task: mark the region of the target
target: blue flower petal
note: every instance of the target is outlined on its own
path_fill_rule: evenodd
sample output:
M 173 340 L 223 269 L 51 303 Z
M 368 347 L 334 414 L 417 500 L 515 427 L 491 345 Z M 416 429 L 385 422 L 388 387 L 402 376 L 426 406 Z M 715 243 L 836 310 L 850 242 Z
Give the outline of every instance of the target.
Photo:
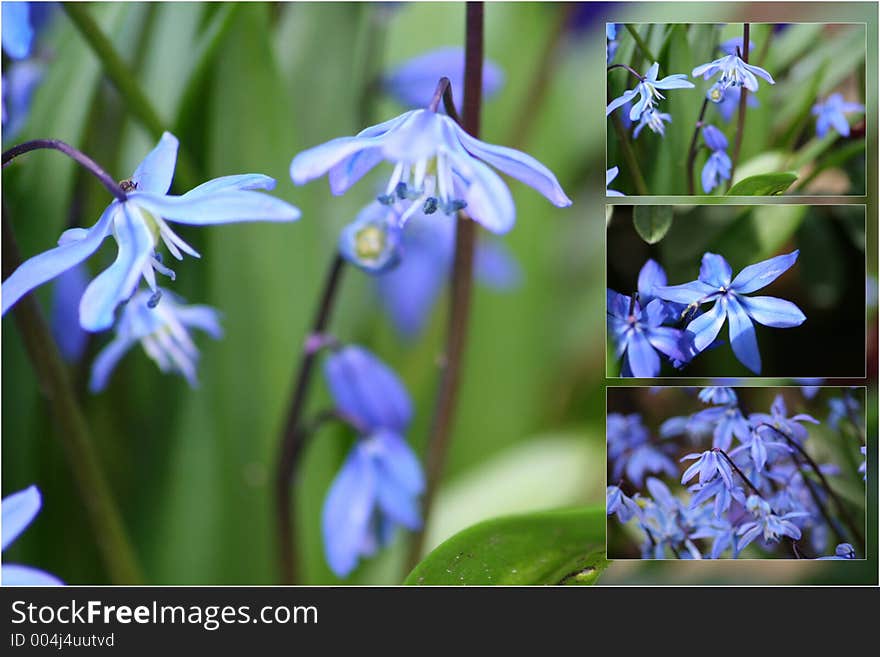
M 345 137 L 337 138 L 297 154 L 291 162 L 289 173 L 294 184 L 301 185 L 320 177 L 349 158 L 362 151 L 380 148 L 382 137 L 368 139 L 353 137 Z M 333 190 L 338 195 L 344 192 L 347 186 L 340 184 L 341 191 Z M 361 170 L 357 178 L 361 177 L 367 170 Z M 382 158 L 374 158 L 374 165 L 379 162 Z
M 718 288 L 731 286 L 732 269 L 730 265 L 723 256 L 711 253 L 705 253 L 702 259 L 699 280 L 710 285 Z
M 648 259 L 639 272 L 637 287 L 640 299 L 643 304 L 647 304 L 652 299 L 656 296 L 655 287 L 665 287 L 668 279 L 662 266 L 653 259 Z
M 97 393 L 105 389 L 112 373 L 119 361 L 138 340 L 131 338 L 123 338 L 117 337 L 105 346 L 98 354 L 92 364 L 89 385 L 90 392 Z
M 467 212 L 470 217 L 491 232 L 498 234 L 504 234 L 510 231 L 515 223 L 516 210 L 510 190 L 501 178 L 486 165 L 478 161 L 471 161 L 468 165 L 471 170 L 473 177 L 464 193 L 464 198 L 467 204 Z
M 654 88 L 666 90 L 677 89 L 694 88 L 694 84 L 687 80 L 687 76 L 683 74 L 674 74 L 653 83 Z
M 197 328 L 205 332 L 212 337 L 216 339 L 222 338 L 223 334 L 223 330 L 220 321 L 220 313 L 212 307 L 205 305 L 192 305 L 184 306 L 182 305 L 175 308 L 175 314 L 180 322 L 187 327 Z
M 726 300 L 722 298 L 707 312 L 691 321 L 686 330 L 694 335 L 694 348 L 699 352 L 703 351 L 714 341 L 721 329 L 726 318 Z
M 778 298 L 766 296 L 759 296 L 755 297 L 740 297 L 740 302 L 745 310 L 753 320 L 763 325 L 776 328 L 789 328 L 801 325 L 806 319 L 805 315 L 794 303 Z
M 425 486 L 425 478 L 419 461 L 414 452 L 402 437 L 395 432 L 381 430 L 371 435 L 372 447 L 379 464 L 385 476 L 395 481 L 398 486 L 412 495 L 417 495 L 423 491 Z
M 162 195 L 166 194 L 170 188 L 173 179 L 179 143 L 176 137 L 168 132 L 164 132 L 157 145 L 139 165 L 130 180 L 137 185 L 136 189 L 146 192 Z
M 28 2 L 4 1 L 0 7 L 2 21 L 2 49 L 11 59 L 22 59 L 27 57 L 30 53 L 34 32 L 30 22 L 30 8 Z
M 637 378 L 652 378 L 658 376 L 660 369 L 660 358 L 646 337 L 640 331 L 634 331 L 627 345 L 627 359 L 633 376 Z
M 115 308 L 132 295 L 145 267 L 148 263 L 153 251 L 154 243 L 153 237 L 138 207 L 130 207 L 127 203 L 116 207 L 121 210 L 116 212 L 115 227 L 115 234 L 119 249 L 116 259 L 113 264 L 96 277 L 88 286 L 80 302 L 80 325 L 88 331 L 99 331 L 109 328 L 113 325 Z
M 728 301 L 727 313 L 729 320 L 729 336 L 732 349 L 738 360 L 756 374 L 760 374 L 761 368 L 761 361 L 754 327 L 746 311 L 741 307 L 736 298 L 731 297 Z
M 194 197 L 180 196 L 161 196 L 149 193 L 133 192 L 129 195 L 130 201 L 169 221 L 192 225 L 206 225 L 238 222 L 265 221 L 284 222 L 297 220 L 301 214 L 297 208 L 278 198 L 255 191 L 227 191 L 209 195 L 199 194 Z
M 637 88 L 625 91 L 620 97 L 613 100 L 608 105 L 606 109 L 606 117 L 610 115 L 615 110 L 631 101 L 639 92 Z
M 655 286 L 654 291 L 656 296 L 661 299 L 678 303 L 689 305 L 693 303 L 708 301 L 714 295 L 718 293 L 717 288 L 701 281 L 694 281 L 689 283 L 672 286 Z
M 563 190 L 556 177 L 549 169 L 536 159 L 520 151 L 510 148 L 486 143 L 474 138 L 454 123 L 456 135 L 464 147 L 468 152 L 486 162 L 502 172 L 516 179 L 533 188 L 544 196 L 557 207 L 567 207 L 572 203 Z
M 3 564 L 0 570 L 0 578 L 3 586 L 63 586 L 65 583 L 53 575 L 42 570 L 27 566 L 15 564 Z
M 794 265 L 799 255 L 799 249 L 788 254 L 777 256 L 743 268 L 730 284 L 730 288 L 740 294 L 747 294 L 765 287 Z
M 370 523 L 374 508 L 376 492 L 376 475 L 369 456 L 359 443 L 353 448 L 333 482 L 324 503 L 322 514 L 322 530 L 327 561 L 332 571 L 339 577 L 345 577 L 355 568 L 366 537 L 370 530 Z
M 32 485 L 27 488 L 3 498 L 0 504 L 0 522 L 2 533 L 0 540 L 2 550 L 6 550 L 30 524 L 39 512 L 42 504 L 40 491 L 36 486 Z
M 183 198 L 191 199 L 197 196 L 231 191 L 252 190 L 273 190 L 276 185 L 276 179 L 262 174 L 240 174 L 220 177 L 205 182 L 184 194 Z
M 2 284 L 2 313 L 4 314 L 23 296 L 33 289 L 82 262 L 96 251 L 109 233 L 113 217 L 120 207 L 117 203 L 112 203 L 104 212 L 96 224 L 87 231 L 76 232 L 82 239 L 72 240 L 29 259 L 20 265 Z

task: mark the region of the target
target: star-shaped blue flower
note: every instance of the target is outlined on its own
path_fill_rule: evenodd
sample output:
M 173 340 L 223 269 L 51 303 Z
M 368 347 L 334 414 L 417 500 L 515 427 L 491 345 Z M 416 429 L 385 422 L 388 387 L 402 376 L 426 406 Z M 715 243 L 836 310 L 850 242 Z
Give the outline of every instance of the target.
M 683 362 L 689 361 L 691 352 L 688 337 L 681 330 L 663 325 L 667 317 L 666 307 L 660 299 L 653 299 L 643 309 L 638 301 L 608 289 L 607 295 L 608 329 L 616 345 L 616 354 L 618 358 L 626 357 L 621 372 L 621 376 L 632 376 L 642 378 L 651 378 L 659 375 L 661 362 L 658 351 L 673 360 Z
M 153 291 L 144 289 L 135 294 L 125 306 L 115 329 L 116 336 L 97 356 L 92 366 L 89 388 L 93 392 L 99 392 L 105 388 L 113 371 L 121 358 L 136 344 L 140 343 L 146 353 L 158 366 L 162 372 L 173 372 L 181 374 L 193 388 L 197 386 L 197 365 L 199 352 L 189 333 L 190 329 L 200 329 L 215 339 L 222 338 L 219 314 L 215 309 L 204 305 L 185 305 L 184 301 L 169 291 L 159 288 L 160 298 Z
M 703 256 L 699 279 L 687 284 L 656 288 L 657 295 L 663 299 L 680 303 L 696 308 L 708 302 L 715 302 L 710 310 L 691 321 L 685 330 L 693 335 L 695 349 L 700 352 L 713 343 L 727 318 L 730 322 L 729 334 L 731 346 L 738 360 L 756 374 L 760 373 L 761 361 L 753 322 L 776 328 L 789 328 L 801 325 L 807 318 L 793 302 L 769 296 L 745 296 L 768 285 L 795 264 L 800 251 L 796 251 L 747 266 L 734 279 L 729 263 L 720 255 L 707 253 Z
M 850 133 L 850 126 L 845 113 L 862 113 L 866 110 L 862 104 L 846 102 L 840 93 L 835 93 L 828 97 L 825 101 L 821 101 L 813 106 L 811 112 L 816 118 L 816 131 L 817 137 L 821 138 L 825 136 L 831 127 L 843 137 L 848 137 Z
M 31 523 L 39 512 L 42 505 L 42 499 L 39 489 L 32 485 L 26 489 L 12 494 L 4 498 L 0 504 L 0 514 L 2 518 L 2 549 L 4 552 Z M 7 563 L 3 563 L 0 573 L 0 577 L 4 586 L 16 585 L 30 586 L 63 585 L 63 582 L 53 575 L 33 567 Z
M 633 137 L 637 139 L 643 128 L 647 126 L 656 134 L 665 135 L 665 127 L 664 122 L 671 123 L 672 119 L 670 114 L 666 113 L 661 113 L 652 107 L 647 109 L 641 114 L 638 124 L 633 132 Z
M 431 214 L 438 210 L 450 215 L 466 207 L 469 216 L 492 232 L 505 233 L 515 224 L 515 207 L 508 186 L 487 164 L 534 188 L 559 208 L 569 206 L 571 202 L 550 170 L 532 157 L 516 150 L 483 142 L 469 135 L 451 117 L 426 109 L 408 111 L 399 117 L 364 130 L 356 136 L 338 138 L 300 153 L 291 161 L 290 174 L 294 183 L 300 185 L 328 173 L 331 192 L 340 196 L 383 160 L 395 165 L 384 194 L 378 199 L 388 204 L 403 203 L 408 207 L 401 217 L 402 224 L 419 209 Z
M 659 90 L 681 89 L 694 87 L 685 74 L 674 74 L 657 81 L 657 76 L 659 72 L 659 63 L 655 62 L 641 79 L 634 89 L 628 90 L 608 104 L 606 111 L 606 116 L 610 115 L 613 111 L 639 96 L 639 100 L 634 103 L 629 113 L 630 120 L 634 121 L 639 120 L 645 110 L 653 108 L 657 100 L 666 98 Z
M 720 74 L 718 81 L 718 90 L 722 93 L 717 98 L 709 97 L 715 102 L 720 102 L 726 89 L 730 87 L 743 87 L 754 93 L 760 88 L 757 77 L 761 77 L 771 84 L 776 84 L 769 72 L 762 68 L 745 62 L 735 54 L 730 54 L 723 57 L 697 67 L 693 69 L 692 76 L 697 77 L 701 76 L 707 80 L 716 75 Z
M 790 520 L 797 518 L 808 516 L 808 512 L 792 512 L 780 516 L 773 512 L 769 504 L 758 496 L 753 495 L 748 498 L 746 507 L 756 518 L 752 521 L 746 522 L 739 526 L 737 533 L 740 537 L 740 551 L 761 535 L 765 542 L 777 542 L 783 535 L 798 541 L 801 537 L 801 530 Z
M 274 188 L 274 179 L 257 174 L 227 176 L 208 181 L 181 196 L 168 195 L 176 163 L 178 139 L 166 131 L 156 147 L 139 165 L 131 178 L 121 184 L 128 196 L 124 202 L 116 199 L 107 207 L 96 224 L 88 229 L 76 228 L 64 232 L 59 239 L 59 246 L 29 259 L 16 269 L 2 285 L 2 311 L 3 315 L 26 293 L 82 262 L 96 252 L 106 238 L 112 234 L 118 246 L 117 260 L 90 283 L 80 301 L 80 323 L 87 331 L 100 331 L 112 327 L 116 307 L 130 298 L 142 276 L 152 290 L 157 290 L 155 271 L 173 277 L 173 272 L 162 264 L 156 250 L 161 240 L 175 258 L 182 259 L 182 253 L 200 257 L 194 249 L 172 231 L 167 222 L 195 225 L 204 225 L 254 221 L 289 222 L 299 218 L 300 211 L 284 201 L 252 190 Z

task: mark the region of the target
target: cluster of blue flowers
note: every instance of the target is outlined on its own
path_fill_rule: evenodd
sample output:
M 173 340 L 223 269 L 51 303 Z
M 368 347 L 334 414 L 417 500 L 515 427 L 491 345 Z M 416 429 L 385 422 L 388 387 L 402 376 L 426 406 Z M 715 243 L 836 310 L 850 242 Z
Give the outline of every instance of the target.
M 641 542 L 642 559 L 680 558 L 687 559 L 738 557 L 753 543 L 761 549 L 748 555 L 786 554 L 799 558 L 809 552 L 822 556 L 831 550 L 833 536 L 840 537 L 844 531 L 842 519 L 829 516 L 830 491 L 823 488 L 824 478 L 840 475 L 840 469 L 834 464 L 817 465 L 823 477 L 821 484 L 800 451 L 810 450 L 810 434 L 804 423 L 819 425 L 819 421 L 807 414 L 789 415 L 783 395 L 777 395 L 768 413 L 745 413 L 734 388 L 707 388 L 700 390 L 699 399 L 709 406 L 688 416 L 669 418 L 660 425 L 658 438 L 653 438 L 639 415 L 608 414 L 607 422 L 609 477 L 606 499 L 606 511 L 624 524 L 634 520 Z M 819 558 L 856 558 L 857 551 L 850 542 L 840 541 L 833 555 Z M 685 467 L 674 461 L 690 445 L 699 450 L 679 457 L 681 463 L 694 461 Z M 674 493 L 667 482 L 675 480 L 683 487 Z M 799 545 L 804 536 L 809 536 L 809 548 Z M 792 543 L 791 549 L 779 545 L 785 541 Z
M 493 233 L 504 234 L 515 225 L 515 208 L 511 192 L 493 167 L 533 187 L 559 208 L 572 204 L 551 170 L 523 152 L 482 142 L 468 134 L 432 100 L 439 78 L 448 77 L 460 100 L 464 74 L 464 50 L 445 48 L 415 58 L 382 77 L 382 88 L 402 104 L 416 107 L 396 118 L 302 152 L 292 159 L 289 174 L 297 186 L 327 174 L 333 194 L 343 194 L 383 160 L 394 164 L 386 186 L 341 233 L 337 249 L 348 262 L 374 276 L 385 307 L 404 336 L 419 332 L 451 269 L 458 212 L 467 209 L 467 216 Z M 300 217 L 298 208 L 258 190 L 274 190 L 275 180 L 263 174 L 231 175 L 211 180 L 180 196 L 170 195 L 179 141 L 167 132 L 130 177 L 119 183 L 121 192 L 91 228 L 72 228 L 61 235 L 58 246 L 24 261 L 2 284 L 2 310 L 4 314 L 33 289 L 57 277 L 58 342 L 65 353 L 81 353 L 84 335 L 115 328 L 115 337 L 103 348 L 92 365 L 90 388 L 94 393 L 105 389 L 116 366 L 131 347 L 139 343 L 162 371 L 177 372 L 195 387 L 199 354 L 190 332 L 195 328 L 221 338 L 220 314 L 209 306 L 192 305 L 157 283 L 157 273 L 174 282 L 177 274 L 166 265 L 161 246 L 176 259 L 200 254 L 171 229 L 170 224 L 204 225 L 256 221 L 291 222 Z M 412 418 L 411 402 L 399 377 L 375 356 L 359 346 L 341 346 L 335 338 L 313 336 L 312 349 L 333 348 L 326 360 L 325 376 L 334 401 L 334 416 L 354 429 L 358 437 L 328 493 L 322 516 L 327 563 L 340 578 L 348 575 L 361 559 L 389 541 L 397 525 L 414 531 L 422 526 L 418 499 L 425 485 L 421 465 L 404 438 Z M 491 287 L 504 289 L 518 283 L 520 268 L 499 242 L 483 241 L 476 254 L 475 275 Z M 83 264 L 111 235 L 119 249 L 114 263 L 90 282 Z M 488 97 L 503 84 L 503 72 L 487 59 L 482 82 Z M 7 45 L 7 2 L 4 6 L 4 49 Z
M 704 253 L 698 280 L 668 287 L 666 273 L 656 261 L 648 260 L 640 271 L 636 293 L 626 296 L 609 289 L 607 293 L 608 331 L 616 346 L 616 356 L 623 359 L 620 376 L 646 378 L 655 377 L 660 373 L 662 353 L 676 368 L 681 368 L 702 352 L 717 345 L 717 338 L 725 322 L 729 319 L 729 338 L 731 347 L 738 360 L 754 373 L 760 374 L 761 363 L 754 323 L 776 328 L 789 328 L 799 326 L 807 319 L 800 309 L 790 301 L 768 296 L 747 296 L 771 283 L 796 263 L 799 250 L 744 267 L 734 278 L 731 266 L 720 254 Z M 704 312 L 702 305 L 714 304 Z

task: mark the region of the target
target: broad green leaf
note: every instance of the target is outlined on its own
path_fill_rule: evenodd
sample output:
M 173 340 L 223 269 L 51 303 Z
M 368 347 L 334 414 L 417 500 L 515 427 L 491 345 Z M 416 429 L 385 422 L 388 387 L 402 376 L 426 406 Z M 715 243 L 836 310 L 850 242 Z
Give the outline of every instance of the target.
M 673 223 L 673 207 L 668 205 L 651 206 L 645 205 L 634 206 L 633 217 L 634 227 L 641 238 L 649 244 L 655 244 L 663 239 Z
M 776 173 L 763 174 L 749 177 L 742 180 L 732 187 L 728 192 L 728 196 L 769 196 L 782 195 L 797 179 L 797 174 L 793 172 L 782 172 Z
M 406 578 L 405 583 L 413 585 L 535 585 L 558 584 L 593 584 L 607 565 L 605 554 L 605 508 L 591 507 L 581 509 L 544 512 L 493 519 L 476 525 L 452 537 L 427 556 Z

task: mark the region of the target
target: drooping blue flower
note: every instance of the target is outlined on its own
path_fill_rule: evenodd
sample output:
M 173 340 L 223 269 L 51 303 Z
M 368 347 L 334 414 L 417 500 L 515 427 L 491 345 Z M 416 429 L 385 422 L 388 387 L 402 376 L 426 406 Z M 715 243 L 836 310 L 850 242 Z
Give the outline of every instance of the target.
M 192 388 L 198 385 L 197 374 L 198 350 L 189 333 L 189 329 L 200 329 L 215 339 L 222 337 L 219 315 L 215 309 L 204 305 L 186 305 L 181 298 L 166 290 L 158 287 L 156 292 L 145 289 L 140 290 L 125 305 L 115 330 L 115 337 L 97 356 L 92 366 L 89 387 L 92 392 L 99 392 L 105 388 L 113 371 L 121 358 L 136 344 L 140 343 L 146 353 L 157 365 L 162 372 L 173 372 L 182 375 Z
M 708 558 L 715 559 L 720 558 L 725 551 L 730 549 L 734 559 L 738 558 L 740 551 L 740 546 L 736 532 L 736 526 L 724 518 L 717 518 L 717 517 L 700 525 L 690 536 L 691 539 L 711 538 L 713 541 Z
M 751 512 L 755 519 L 740 525 L 736 532 L 740 537 L 740 551 L 761 535 L 765 542 L 777 542 L 783 535 L 798 541 L 801 537 L 801 531 L 791 520 L 795 518 L 807 517 L 809 514 L 805 512 L 791 512 L 780 516 L 774 513 L 768 503 L 756 495 L 751 495 L 747 501 L 747 509 Z
M 864 105 L 845 101 L 841 93 L 834 93 L 825 100 L 817 102 L 812 108 L 811 112 L 816 117 L 816 131 L 817 137 L 822 138 L 828 133 L 830 127 L 840 135 L 847 138 L 850 134 L 850 126 L 845 113 L 863 113 L 865 109 Z
M 735 457 L 742 452 L 747 452 L 758 472 L 763 471 L 768 463 L 773 461 L 777 456 L 790 454 L 792 450 L 787 443 L 774 439 L 779 437 L 765 427 L 758 427 L 750 432 L 749 439 L 730 453 L 731 457 Z
M 639 414 L 623 415 L 612 413 L 607 416 L 606 425 L 606 434 L 608 458 L 612 465 L 612 478 L 617 480 L 625 476 L 637 488 L 641 488 L 646 475 L 663 473 L 674 477 L 677 471 L 674 463 L 667 453 L 670 446 L 652 442 L 647 429 L 642 423 Z
M 698 397 L 703 403 L 721 405 L 735 404 L 739 401 L 733 388 L 720 386 L 702 388 L 698 393 Z
M 44 68 L 42 64 L 32 60 L 12 63 L 2 76 L 2 114 L 3 136 L 4 142 L 11 140 L 19 133 L 26 123 L 33 94 L 43 78 Z
M 424 478 L 420 464 L 403 437 L 412 419 L 412 404 L 404 386 L 393 371 L 367 350 L 356 346 L 347 346 L 330 354 L 325 362 L 325 376 L 338 413 L 357 430 L 359 437 L 330 488 L 323 507 L 322 526 L 326 558 L 332 570 L 340 577 L 348 576 L 361 557 L 370 556 L 391 539 L 395 526 L 399 525 L 414 530 L 422 527 L 418 499 L 424 488 Z
M 282 200 L 252 190 L 274 188 L 275 180 L 257 173 L 222 177 L 206 182 L 181 196 L 168 195 L 176 161 L 178 140 L 166 131 L 156 147 L 140 164 L 131 178 L 120 185 L 128 190 L 125 202 L 116 199 L 107 207 L 96 224 L 89 229 L 75 228 L 64 232 L 59 240 L 59 246 L 27 260 L 2 284 L 2 309 L 3 315 L 26 293 L 82 262 L 96 252 L 106 238 L 112 234 L 119 248 L 115 262 L 89 284 L 80 302 L 80 323 L 87 331 L 101 331 L 113 325 L 115 308 L 131 297 L 142 276 L 153 291 L 157 289 L 155 271 L 173 277 L 173 272 L 162 264 L 156 250 L 161 240 L 175 258 L 182 259 L 182 251 L 198 258 L 198 253 L 171 230 L 167 222 L 201 225 L 254 221 L 289 222 L 299 218 L 300 211 Z
M 627 523 L 631 518 L 638 515 L 640 511 L 638 504 L 633 499 L 629 497 L 617 486 L 608 486 L 606 490 L 606 515 L 616 514 L 621 523 Z
M 729 87 L 721 91 L 720 85 L 717 83 L 710 88 L 707 97 L 714 102 L 714 106 L 720 114 L 725 122 L 729 122 L 733 116 L 738 110 L 742 91 L 740 87 Z M 747 107 L 757 107 L 761 105 L 754 94 L 749 94 L 746 101 Z
M 41 509 L 42 501 L 39 489 L 32 485 L 27 488 L 3 498 L 0 504 L 0 515 L 2 515 L 2 551 L 5 551 L 32 522 Z M 63 585 L 63 582 L 53 575 L 32 567 L 15 564 L 3 563 L 0 573 L 0 579 L 4 586 L 32 586 Z M 3 17 L 5 23 L 5 11 Z
M 714 500 L 713 512 L 716 519 L 720 519 L 725 511 L 729 509 L 734 499 L 744 505 L 746 498 L 740 486 L 728 486 L 722 477 L 714 477 L 707 483 L 696 483 L 688 488 L 692 495 L 690 508 L 695 509 L 710 500 Z
M 718 102 L 722 99 L 725 91 L 730 87 L 743 87 L 752 92 L 756 92 L 759 88 L 757 77 L 761 77 L 771 84 L 775 83 L 770 73 L 760 67 L 748 64 L 735 54 L 730 54 L 713 61 L 696 67 L 691 74 L 695 78 L 701 76 L 706 80 L 720 74 L 717 84 L 721 95 L 716 99 L 709 95 L 711 101 Z
M 607 290 L 608 331 L 616 345 L 616 358 L 627 357 L 622 367 L 621 376 L 632 376 L 640 378 L 651 378 L 659 375 L 661 362 L 657 351 L 675 361 L 688 362 L 693 353 L 689 338 L 681 330 L 663 325 L 667 315 L 663 302 L 655 298 L 643 308 L 637 299 L 624 296 L 611 290 Z
M 2 22 L 2 48 L 4 53 L 12 59 L 24 59 L 30 55 L 34 34 L 30 16 L 30 3 L 17 1 L 4 1 L 0 7 Z
M 332 483 L 323 507 L 322 526 L 326 558 L 329 566 L 337 576 L 344 577 L 351 573 L 360 558 L 370 556 L 391 540 L 396 524 L 415 531 L 421 527 L 418 499 L 424 488 L 424 478 L 418 460 L 403 438 L 392 431 L 378 430 L 357 441 L 350 451 L 342 468 Z
M 461 103 L 463 96 L 465 57 L 464 48 L 456 46 L 438 48 L 410 59 L 394 68 L 382 77 L 381 84 L 384 91 L 402 105 L 412 108 L 424 107 L 431 101 L 439 80 L 444 76 L 450 80 L 457 109 L 461 113 Z M 488 99 L 495 95 L 504 84 L 504 73 L 498 65 L 486 57 L 483 64 L 482 75 L 483 98 Z
M 727 451 L 731 447 L 733 436 L 741 442 L 748 442 L 751 431 L 750 427 L 738 406 L 738 402 L 734 402 L 719 406 L 713 406 L 697 412 L 690 417 L 690 421 L 699 425 L 704 424 L 713 426 L 713 447 Z
M 848 543 L 841 543 L 836 546 L 834 556 L 827 556 L 819 557 L 818 560 L 849 560 L 856 559 L 856 553 L 854 547 Z
M 726 459 L 717 451 L 717 450 L 713 449 L 698 454 L 694 453 L 682 457 L 680 461 L 695 460 L 685 471 L 681 478 L 681 483 L 685 484 L 699 473 L 699 484 L 708 484 L 717 474 L 721 478 L 725 486 L 729 489 L 734 488 L 733 473 Z
M 389 204 L 400 202 L 407 206 L 400 219 L 403 224 L 417 211 L 453 213 L 466 207 L 470 217 L 492 232 L 505 233 L 515 224 L 515 208 L 509 188 L 488 164 L 536 189 L 558 207 L 565 207 L 571 204 L 552 172 L 532 157 L 513 149 L 488 144 L 470 136 L 448 116 L 426 109 L 410 111 L 394 119 L 366 129 L 354 137 L 341 137 L 300 153 L 291 161 L 290 174 L 294 183 L 300 185 L 329 173 L 330 188 L 334 194 L 341 195 L 383 160 L 395 163 L 394 170 L 380 201 Z
M 821 423 L 809 414 L 797 414 L 789 418 L 787 414 L 787 408 L 782 395 L 777 395 L 771 406 L 771 414 L 759 413 L 752 413 L 749 417 L 751 423 L 760 429 L 763 424 L 767 425 L 800 443 L 804 442 L 809 437 L 808 430 L 800 423 L 807 422 L 817 425 Z
M 606 196 L 624 196 L 624 194 L 616 190 L 608 189 L 608 185 L 616 178 L 619 172 L 619 168 L 616 166 L 606 170 Z
M 81 263 L 58 276 L 55 281 L 52 297 L 51 313 L 50 317 L 52 334 L 63 358 L 69 363 L 77 363 L 82 358 L 88 343 L 89 333 L 83 330 L 79 322 L 79 304 L 82 296 L 89 282 L 89 275 L 85 266 Z
M 747 266 L 734 279 L 731 267 L 721 255 L 704 253 L 699 279 L 687 284 L 656 288 L 658 297 L 697 308 L 707 302 L 715 302 L 712 308 L 689 323 L 685 331 L 693 335 L 695 349 L 698 353 L 711 345 L 720 331 L 726 319 L 730 320 L 729 334 L 731 346 L 738 360 L 755 373 L 761 373 L 761 361 L 753 322 L 776 328 L 788 328 L 800 326 L 807 318 L 794 303 L 774 297 L 762 296 L 751 297 L 746 295 L 765 287 L 794 265 L 800 252 L 796 251 Z
M 345 227 L 339 238 L 339 251 L 346 260 L 361 269 L 372 274 L 380 273 L 390 270 L 400 262 L 401 254 L 402 231 L 397 213 L 393 207 L 374 201 L 362 210 L 351 224 Z
M 729 180 L 731 175 L 732 163 L 726 151 L 728 147 L 728 142 L 724 134 L 712 125 L 704 125 L 702 131 L 704 142 L 711 152 L 701 172 L 701 180 L 703 191 L 708 194 L 716 187 L 720 185 L 721 180 Z
M 634 129 L 633 134 L 634 138 L 637 138 L 645 126 L 649 127 L 651 131 L 662 136 L 666 135 L 664 122 L 671 123 L 672 119 L 670 114 L 666 113 L 662 113 L 653 108 L 648 108 L 640 116 L 638 125 Z
M 399 241 L 399 262 L 395 265 L 378 271 L 374 279 L 382 308 L 387 313 L 398 332 L 407 338 L 413 338 L 421 332 L 444 286 L 449 279 L 453 261 L 456 225 L 456 217 L 417 212 L 408 219 Z M 511 289 L 519 284 L 522 274 L 518 263 L 503 243 L 496 239 L 480 239 L 476 247 L 474 269 L 474 277 L 477 282 L 493 290 L 500 291 Z
M 630 108 L 629 117 L 632 121 L 639 120 L 644 112 L 654 107 L 657 100 L 666 98 L 659 90 L 681 89 L 694 87 L 685 74 L 674 74 L 657 81 L 657 76 L 659 72 L 659 63 L 655 62 L 641 79 L 634 89 L 628 90 L 608 104 L 606 111 L 606 116 L 610 115 L 613 111 L 639 96 L 639 100 Z

